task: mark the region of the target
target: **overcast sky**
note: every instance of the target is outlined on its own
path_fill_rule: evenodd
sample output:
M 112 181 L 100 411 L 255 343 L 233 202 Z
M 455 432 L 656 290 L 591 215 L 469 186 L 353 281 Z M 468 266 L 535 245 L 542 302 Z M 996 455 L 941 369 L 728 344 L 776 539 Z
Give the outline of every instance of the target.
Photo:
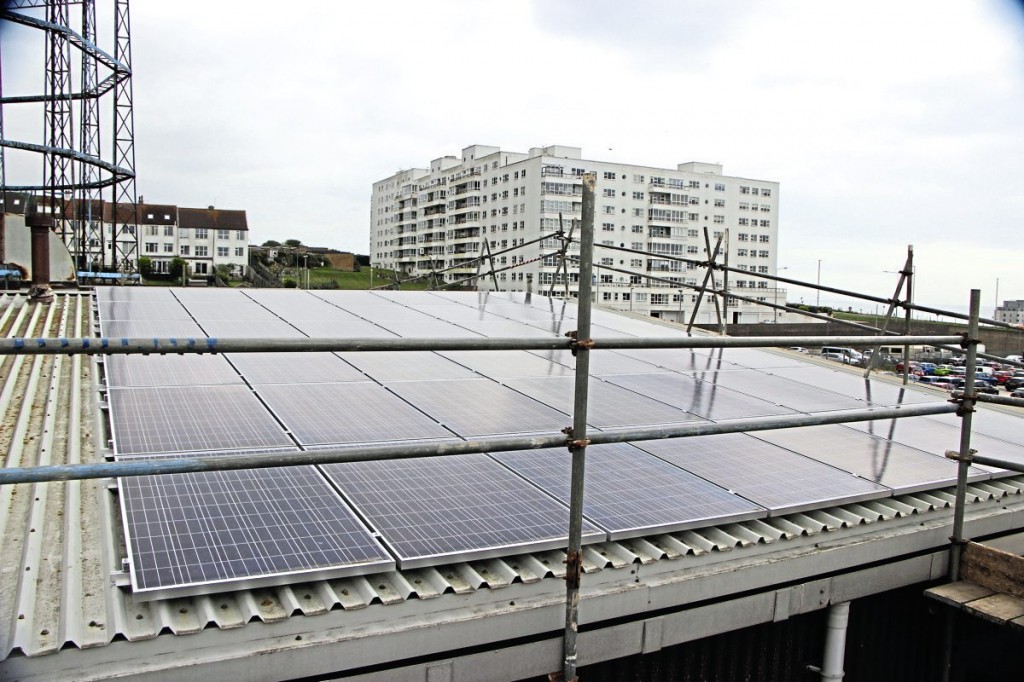
M 722 163 L 726 174 L 781 182 L 779 264 L 790 277 L 814 281 L 820 259 L 822 283 L 889 297 L 908 246 L 914 244 L 919 303 L 964 308 L 970 288 L 981 288 L 986 316 L 998 299 L 1024 299 L 1024 22 L 1021 3 L 1008 0 L 819 2 L 810 0 L 764 2 L 569 0 L 478 2 L 307 2 L 260 12 L 253 3 L 181 0 L 131 4 L 138 190 L 148 201 L 246 210 L 253 240 L 297 238 L 308 244 L 367 253 L 371 186 L 375 180 L 478 143 L 518 152 L 553 143 L 582 147 L 584 158 L 667 167 L 693 160 Z M 17 41 L 5 31 L 4 72 L 11 71 Z M 822 302 L 861 306 L 825 295 Z

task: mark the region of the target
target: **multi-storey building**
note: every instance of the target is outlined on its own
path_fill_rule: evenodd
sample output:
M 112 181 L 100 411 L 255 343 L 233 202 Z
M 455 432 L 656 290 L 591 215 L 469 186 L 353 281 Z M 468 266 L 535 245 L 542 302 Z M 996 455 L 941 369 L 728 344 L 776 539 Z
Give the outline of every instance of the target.
M 64 221 L 60 221 L 56 228 L 72 253 L 79 271 L 119 270 L 132 272 L 138 269 L 138 258 L 150 258 L 155 273 L 167 273 L 175 256 L 185 260 L 191 274 L 203 276 L 212 274 L 217 266 L 227 265 L 234 274 L 241 275 L 248 264 L 248 231 L 246 211 L 238 210 L 180 208 L 176 206 L 141 202 L 136 205 L 136 219 L 131 221 L 131 205 L 109 203 L 99 201 L 83 207 L 91 210 L 79 210 L 80 204 L 75 201 L 67 204 Z M 50 206 L 48 199 L 20 193 L 7 193 L 7 206 L 0 198 L 0 206 L 5 212 L 54 214 L 60 211 Z
M 502 290 L 553 291 L 578 296 L 578 268 L 570 265 L 567 283 L 561 279 L 557 252 L 562 243 L 556 236 L 560 226 L 567 234 L 582 212 L 582 174 L 596 172 L 595 295 L 598 303 L 672 320 L 689 319 L 706 270 L 698 264 L 668 259 L 666 255 L 706 262 L 705 228 L 713 245 L 722 238 L 722 252 L 717 260 L 742 270 L 725 278 L 716 272 L 716 287 L 727 287 L 731 294 L 771 303 L 785 303 L 785 292 L 769 281 L 743 273 L 776 274 L 779 218 L 779 183 L 723 175 L 721 164 L 690 162 L 668 169 L 581 159 L 580 148 L 560 146 L 533 148 L 527 153 L 506 152 L 491 146 L 474 145 L 464 149 L 461 158 L 448 156 L 433 160 L 428 168 L 407 169 L 373 184 L 370 245 L 372 264 L 413 276 L 439 271 L 448 283 L 476 275 L 480 258 L 493 257 Z M 772 309 L 729 297 L 729 322 L 768 322 L 782 319 Z M 710 322 L 715 315 L 713 307 L 704 302 L 697 321 Z M 481 288 L 493 287 L 490 276 L 476 280 Z M 481 270 L 490 270 L 489 258 Z M 569 255 L 579 254 L 575 244 Z
M 995 308 L 994 320 L 1009 324 L 1020 325 L 1024 325 L 1024 300 L 1005 300 L 1002 305 Z

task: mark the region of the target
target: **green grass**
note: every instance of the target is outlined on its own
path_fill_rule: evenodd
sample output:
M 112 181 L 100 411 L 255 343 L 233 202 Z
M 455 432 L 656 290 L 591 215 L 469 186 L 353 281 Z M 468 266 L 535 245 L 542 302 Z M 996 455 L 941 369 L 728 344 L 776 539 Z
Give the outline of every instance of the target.
M 309 270 L 309 286 L 314 289 L 329 287 L 348 290 L 364 290 L 370 288 L 371 280 L 369 268 L 364 268 L 358 272 L 350 272 L 328 268 L 317 268 Z M 391 272 L 375 267 L 373 274 L 373 286 L 378 287 L 391 281 Z M 402 290 L 426 290 L 428 285 L 425 279 L 415 282 L 401 285 Z M 281 277 L 284 279 L 296 279 L 295 273 Z M 305 277 L 304 270 L 300 276 Z M 305 288 L 305 280 L 301 283 Z M 289 269 L 290 273 L 296 272 Z

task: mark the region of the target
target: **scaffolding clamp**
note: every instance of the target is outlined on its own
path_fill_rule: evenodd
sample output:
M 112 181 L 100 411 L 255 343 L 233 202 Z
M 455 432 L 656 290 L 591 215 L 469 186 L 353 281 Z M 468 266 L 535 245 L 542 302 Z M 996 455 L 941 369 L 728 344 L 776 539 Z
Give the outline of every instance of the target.
M 572 355 L 576 357 L 579 349 L 582 348 L 588 350 L 594 348 L 595 344 L 593 339 L 586 339 L 580 340 L 577 336 L 577 331 L 565 332 L 565 336 L 571 339 L 570 350 Z
M 970 338 L 968 332 L 963 332 L 960 334 L 961 338 L 960 346 L 966 351 L 970 345 L 979 343 L 981 339 L 973 338 L 975 339 Z
M 584 449 L 590 445 L 591 443 L 590 439 L 575 439 L 569 441 L 568 446 L 570 450 L 579 449 Z
M 974 407 L 977 401 L 977 394 L 973 392 L 969 393 L 965 392 L 955 392 L 948 402 L 959 405 L 956 414 L 959 417 L 963 417 L 968 414 L 976 411 Z
M 582 550 L 570 549 L 567 553 L 565 561 L 566 569 L 565 580 L 570 587 L 578 590 L 581 582 L 582 564 Z
M 944 453 L 946 458 L 959 462 L 965 462 L 969 464 L 973 463 L 973 457 L 977 452 L 977 450 L 973 448 L 969 450 L 967 457 L 961 457 L 959 451 L 955 450 L 948 450 Z

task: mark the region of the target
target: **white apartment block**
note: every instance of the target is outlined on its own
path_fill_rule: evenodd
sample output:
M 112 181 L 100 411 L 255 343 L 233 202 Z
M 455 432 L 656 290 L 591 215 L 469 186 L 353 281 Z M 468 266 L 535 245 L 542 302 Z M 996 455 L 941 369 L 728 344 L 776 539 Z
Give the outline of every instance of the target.
M 596 303 L 670 320 L 688 320 L 698 293 L 689 287 L 702 285 L 705 268 L 660 257 L 671 256 L 706 261 L 704 227 L 711 235 L 712 249 L 720 236 L 723 240 L 718 261 L 751 273 L 776 274 L 779 218 L 779 183 L 725 176 L 719 164 L 688 162 L 669 169 L 581 159 L 580 148 L 561 146 L 534 148 L 527 153 L 506 152 L 491 146 L 474 145 L 464 149 L 461 158 L 447 156 L 431 161 L 429 168 L 407 169 L 373 184 L 370 248 L 372 264 L 410 275 L 421 275 L 446 268 L 444 281 L 455 282 L 477 273 L 477 257 L 522 245 L 521 249 L 495 257 L 501 290 L 547 292 L 554 283 L 554 295 L 565 295 L 565 282 L 559 279 L 556 252 L 562 243 L 555 236 L 561 218 L 565 233 L 582 214 L 582 174 L 596 172 L 594 295 Z M 727 284 L 730 293 L 772 303 L 785 304 L 785 292 L 771 281 L 730 272 Z M 783 322 L 781 312 L 729 297 L 729 322 Z M 706 296 L 696 321 L 707 324 L 716 320 L 713 304 Z M 578 267 L 569 266 L 569 297 L 578 296 Z M 481 276 L 477 283 L 480 289 L 494 288 L 490 277 Z M 603 246 L 623 247 L 648 254 L 614 251 Z M 716 273 L 716 286 L 724 287 L 722 272 Z M 578 256 L 578 245 L 569 252 Z
M 1024 325 L 1024 300 L 1005 300 L 1002 305 L 995 308 L 994 319 L 1000 322 L 1015 325 Z

